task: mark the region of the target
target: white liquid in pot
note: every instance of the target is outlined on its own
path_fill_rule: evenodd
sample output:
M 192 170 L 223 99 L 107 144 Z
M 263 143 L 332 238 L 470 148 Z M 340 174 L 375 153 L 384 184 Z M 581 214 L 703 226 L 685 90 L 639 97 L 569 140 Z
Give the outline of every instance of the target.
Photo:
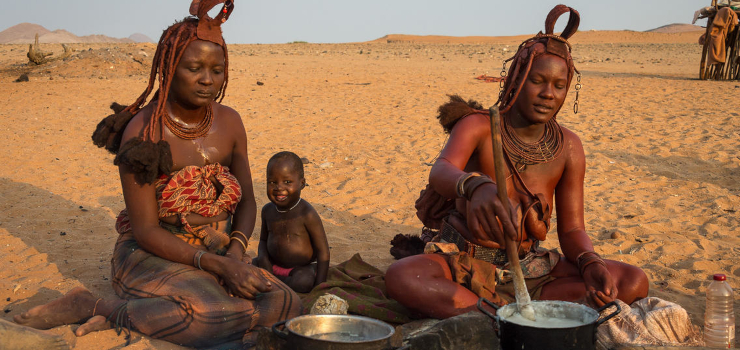
M 578 320 L 565 318 L 548 317 L 535 314 L 536 318 L 536 322 L 522 316 L 519 312 L 516 312 L 511 315 L 503 318 L 505 321 L 521 325 L 540 328 L 569 328 L 581 326 L 585 324 L 582 320 Z

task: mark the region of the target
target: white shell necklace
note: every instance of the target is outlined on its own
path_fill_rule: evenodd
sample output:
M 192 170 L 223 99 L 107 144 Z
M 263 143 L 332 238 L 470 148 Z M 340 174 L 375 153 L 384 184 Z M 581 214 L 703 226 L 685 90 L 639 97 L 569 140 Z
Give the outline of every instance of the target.
M 286 210 L 282 210 L 278 209 L 277 204 L 275 207 L 277 212 L 281 213 L 285 213 L 291 211 L 293 209 L 301 202 L 302 198 L 299 198 L 299 199 L 293 206 Z

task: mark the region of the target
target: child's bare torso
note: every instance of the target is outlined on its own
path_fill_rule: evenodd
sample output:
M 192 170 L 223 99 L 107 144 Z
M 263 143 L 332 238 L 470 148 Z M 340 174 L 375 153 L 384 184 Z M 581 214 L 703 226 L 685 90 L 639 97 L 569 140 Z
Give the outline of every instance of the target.
M 279 213 L 273 205 L 272 208 L 266 208 L 267 212 L 265 218 L 268 232 L 267 247 L 270 261 L 274 264 L 283 267 L 288 268 L 307 265 L 316 259 L 310 236 L 306 228 L 305 223 L 307 218 L 305 210 L 301 210 L 300 206 L 294 210 L 286 213 Z

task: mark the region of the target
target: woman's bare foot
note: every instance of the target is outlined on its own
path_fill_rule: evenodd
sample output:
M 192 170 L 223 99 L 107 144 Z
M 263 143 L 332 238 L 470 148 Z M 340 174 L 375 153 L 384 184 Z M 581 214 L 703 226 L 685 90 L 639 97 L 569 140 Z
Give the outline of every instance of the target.
M 83 324 L 79 327 L 74 332 L 76 336 L 83 336 L 89 333 L 103 330 L 110 329 L 111 327 L 105 316 L 98 315 L 90 318 Z
M 47 329 L 62 325 L 81 323 L 89 318 L 93 315 L 93 310 L 97 299 L 87 289 L 78 286 L 70 291 L 62 297 L 44 305 L 37 306 L 20 315 L 14 316 L 14 321 L 18 324 L 38 329 Z

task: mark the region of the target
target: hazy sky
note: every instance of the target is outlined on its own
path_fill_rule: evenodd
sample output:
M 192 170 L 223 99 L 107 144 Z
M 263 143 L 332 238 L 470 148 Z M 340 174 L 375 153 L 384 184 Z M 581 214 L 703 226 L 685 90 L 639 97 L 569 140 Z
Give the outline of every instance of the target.
M 581 30 L 629 30 L 642 31 L 673 23 L 690 23 L 694 11 L 709 4 L 710 0 L 572 0 L 568 1 L 530 0 L 459 0 L 455 1 L 429 0 L 266 0 L 235 0 L 235 11 L 224 27 L 226 43 L 284 43 L 298 40 L 318 43 L 355 42 L 373 40 L 388 34 L 472 36 L 503 36 L 535 33 L 543 29 L 545 15 L 555 5 L 562 2 L 578 10 L 581 15 Z M 190 0 L 4 0 L 3 10 L 0 14 L 0 31 L 19 23 L 28 22 L 41 25 L 50 30 L 65 29 L 77 35 L 102 34 L 119 38 L 140 32 L 157 41 L 164 28 L 188 14 Z M 556 29 L 562 29 L 566 21 L 564 17 Z M 706 21 L 702 20 L 696 24 L 704 25 Z

